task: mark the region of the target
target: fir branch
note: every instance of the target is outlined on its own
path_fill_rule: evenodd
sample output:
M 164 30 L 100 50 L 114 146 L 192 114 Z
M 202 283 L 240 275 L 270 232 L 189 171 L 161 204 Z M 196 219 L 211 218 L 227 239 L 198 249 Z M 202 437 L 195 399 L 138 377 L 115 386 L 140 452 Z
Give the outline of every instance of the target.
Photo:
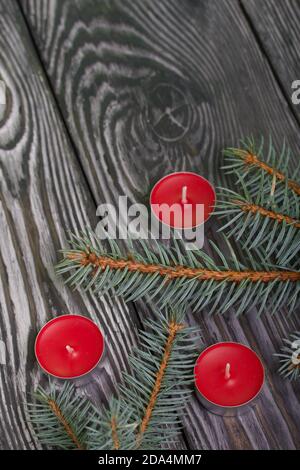
M 253 139 L 249 138 L 241 142 L 242 148 L 227 148 L 224 152 L 226 164 L 222 169 L 226 169 L 228 174 L 238 171 L 241 177 L 248 176 L 248 187 L 252 189 L 252 194 L 255 194 L 259 188 L 257 184 L 257 178 L 260 173 L 270 178 L 270 182 L 269 186 L 275 191 L 275 187 L 278 183 L 280 187 L 277 189 L 279 198 L 286 192 L 286 188 L 292 191 L 296 197 L 296 202 L 300 194 L 300 182 L 295 180 L 300 171 L 300 164 L 293 174 L 293 179 L 290 175 L 288 169 L 290 158 L 290 152 L 284 144 L 279 155 L 277 156 L 271 140 L 270 140 L 268 149 L 265 151 L 263 138 L 259 146 L 256 145 Z M 263 156 L 264 150 L 268 156 Z
M 297 218 L 292 217 L 287 213 L 283 213 L 274 208 L 273 200 L 266 197 L 265 193 L 261 191 L 254 197 L 249 193 L 246 186 L 241 181 L 241 187 L 240 194 L 226 188 L 220 188 L 217 208 L 214 214 L 222 219 L 224 217 L 227 221 L 220 230 L 222 231 L 227 229 L 227 236 L 230 237 L 234 236 L 237 240 L 243 239 L 243 246 L 250 249 L 261 247 L 266 251 L 269 257 L 274 253 L 278 261 L 281 265 L 285 265 L 295 258 L 299 250 L 300 238 L 300 232 L 299 207 L 297 207 Z M 290 208 L 285 207 L 286 211 Z
M 137 425 L 132 416 L 133 412 L 130 406 L 129 406 L 122 400 L 122 396 L 117 398 L 113 397 L 110 402 L 107 408 L 100 411 L 95 408 L 95 412 L 90 425 L 87 439 L 88 443 L 88 448 L 91 450 L 125 450 L 132 449 L 135 441 L 135 432 Z
M 180 427 L 181 416 L 184 411 L 184 407 L 192 392 L 193 374 L 193 368 L 198 353 L 195 349 L 195 340 L 194 335 L 198 333 L 195 328 L 189 327 L 183 323 L 183 313 L 175 313 L 168 311 L 166 315 L 159 315 L 153 320 L 145 320 L 145 331 L 140 332 L 139 339 L 139 346 L 130 357 L 131 372 L 124 374 L 125 381 L 120 391 L 126 407 L 133 410 L 132 416 L 137 424 L 133 449 L 159 449 L 165 443 L 169 443 L 176 438 Z
M 168 325 L 168 336 L 164 348 L 162 359 L 157 373 L 155 382 L 149 399 L 148 404 L 141 422 L 136 440 L 136 446 L 138 449 L 141 445 L 143 438 L 148 427 L 160 393 L 162 388 L 162 384 L 167 370 L 175 339 L 179 331 L 181 331 L 185 326 L 172 320 Z
M 243 201 L 237 200 L 231 200 L 238 206 L 240 206 L 241 210 L 247 213 L 251 213 L 254 215 L 258 214 L 266 218 L 272 219 L 280 223 L 285 223 L 288 225 L 293 225 L 295 228 L 300 229 L 300 221 L 291 217 L 288 215 L 277 212 L 272 210 L 268 210 L 263 207 L 253 203 L 248 203 Z
M 272 176 L 273 179 L 277 179 L 278 181 L 286 183 L 289 188 L 294 191 L 297 196 L 300 196 L 300 185 L 296 182 L 288 178 L 285 174 L 270 166 L 263 161 L 259 160 L 257 156 L 251 153 L 247 153 L 244 155 L 240 151 L 239 155 L 244 161 L 245 165 L 253 165 L 259 168 L 268 174 Z
M 112 289 L 116 295 L 122 296 L 127 300 L 136 300 L 145 296 L 156 301 L 161 308 L 169 305 L 175 310 L 187 304 L 195 311 L 210 303 L 212 313 L 218 307 L 223 313 L 234 304 L 238 305 L 237 314 L 245 311 L 248 306 L 260 306 L 259 314 L 267 305 L 276 309 L 285 304 L 292 310 L 299 300 L 300 286 L 300 272 L 293 269 L 285 269 L 269 264 L 264 253 L 256 249 L 252 255 L 246 251 L 249 257 L 249 264 L 246 268 L 238 259 L 228 242 L 228 248 L 232 261 L 227 261 L 222 251 L 211 241 L 211 245 L 221 263 L 214 260 L 201 250 L 187 251 L 175 241 L 175 248 L 166 248 L 157 242 L 157 252 L 151 251 L 143 241 L 130 245 L 130 253 L 122 254 L 117 244 L 112 240 L 108 240 L 109 248 L 105 247 L 90 230 L 89 232 L 78 237 L 74 235 L 70 239 L 71 248 L 63 250 L 63 258 L 57 267 L 57 273 L 62 274 L 69 273 L 66 283 L 77 288 L 82 287 L 95 293 L 100 294 Z
M 48 400 L 48 405 L 50 409 L 56 417 L 58 421 L 62 426 L 64 430 L 70 439 L 74 444 L 75 447 L 80 450 L 84 450 L 86 448 L 81 443 L 74 430 L 70 423 L 68 422 L 61 409 L 58 405 L 56 401 L 50 398 Z
M 105 256 L 96 256 L 95 253 L 70 253 L 65 254 L 67 259 L 79 263 L 79 265 L 85 267 L 93 265 L 95 276 L 99 268 L 103 273 L 107 268 L 111 270 L 124 270 L 131 272 L 145 274 L 157 274 L 170 280 L 179 278 L 188 279 L 197 279 L 200 281 L 212 280 L 217 282 L 225 280 L 238 283 L 244 280 L 249 280 L 253 282 L 268 282 L 277 279 L 283 281 L 295 281 L 300 280 L 300 273 L 291 271 L 238 271 L 230 270 L 226 271 L 222 271 L 207 269 L 192 268 L 179 265 L 175 267 L 171 266 L 163 266 L 159 264 L 146 264 L 139 262 L 133 261 L 131 256 L 127 259 L 119 259 L 115 260 Z
M 242 143 L 242 148 L 230 148 L 225 150 L 226 166 L 227 172 L 236 176 L 236 182 L 240 187 L 240 195 L 227 189 L 222 189 L 221 198 L 216 215 L 228 216 L 228 222 L 222 229 L 230 227 L 229 236 L 234 236 L 240 239 L 243 235 L 244 247 L 252 248 L 261 246 L 267 253 L 269 257 L 274 254 L 279 265 L 285 265 L 296 260 L 300 244 L 300 183 L 291 177 L 288 170 L 290 155 L 284 144 L 281 153 L 277 156 L 271 141 L 267 150 L 267 156 L 263 157 L 264 149 L 264 141 L 257 148 L 253 139 L 249 139 Z M 299 173 L 300 165 L 293 174 L 293 178 Z
M 61 390 L 58 390 L 54 383 L 50 381 L 49 390 L 47 392 L 40 386 L 34 395 L 36 402 L 27 404 L 27 410 L 29 418 L 35 429 L 40 441 L 45 444 L 64 449 L 71 449 L 84 450 L 86 447 L 86 435 L 89 422 L 93 415 L 91 405 L 88 400 L 82 399 L 74 396 L 75 388 L 71 383 L 65 382 Z
M 298 331 L 292 334 L 291 334 L 289 339 L 284 339 L 284 344 L 282 348 L 280 353 L 275 354 L 275 356 L 279 357 L 281 365 L 278 371 L 282 376 L 291 380 L 295 380 L 300 378 L 300 331 Z
M 183 322 L 183 313 L 174 313 L 167 311 L 166 314 L 157 313 L 153 319 L 144 321 L 144 330 L 139 332 L 139 346 L 132 353 L 129 358 L 131 370 L 123 373 L 124 383 L 120 386 L 118 399 L 113 399 L 108 408 L 102 413 L 96 413 L 93 418 L 88 439 L 90 449 L 109 449 L 113 450 L 144 449 L 153 449 L 160 448 L 163 444 L 175 439 L 180 428 L 180 418 L 184 411 L 184 406 L 192 391 L 193 375 L 193 369 L 197 354 L 195 350 L 195 338 L 196 330 L 186 326 Z

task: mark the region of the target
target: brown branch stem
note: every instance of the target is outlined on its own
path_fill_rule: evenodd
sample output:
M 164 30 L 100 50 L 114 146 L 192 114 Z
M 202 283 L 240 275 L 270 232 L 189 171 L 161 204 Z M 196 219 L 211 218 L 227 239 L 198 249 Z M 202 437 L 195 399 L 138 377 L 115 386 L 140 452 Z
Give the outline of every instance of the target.
M 139 429 L 136 440 L 136 448 L 140 447 L 142 442 L 143 436 L 149 424 L 153 411 L 155 407 L 158 396 L 161 389 L 163 379 L 167 368 L 171 353 L 173 344 L 176 336 L 178 332 L 184 328 L 184 325 L 171 321 L 169 325 L 169 332 L 165 346 L 163 356 L 156 377 L 155 383 L 146 409 L 142 420 Z
M 239 200 L 232 200 L 235 204 L 239 205 L 244 212 L 250 212 L 254 214 L 258 213 L 264 217 L 270 218 L 271 219 L 276 220 L 281 223 L 285 221 L 286 223 L 294 226 L 295 228 L 300 229 L 300 221 L 289 216 L 284 214 L 279 213 L 274 211 L 268 210 L 261 206 L 255 204 L 249 203 L 244 202 Z
M 111 420 L 111 424 L 112 436 L 113 446 L 115 450 L 119 450 L 120 448 L 120 442 L 118 437 L 117 428 L 117 424 L 115 416 L 114 418 L 113 416 Z
M 66 432 L 70 438 L 74 443 L 78 450 L 85 450 L 85 448 L 81 443 L 73 429 L 64 416 L 60 408 L 56 402 L 52 399 L 48 399 L 48 405 L 57 418 L 64 428 Z
M 274 280 L 287 281 L 291 281 L 295 282 L 300 280 L 300 272 L 284 270 L 262 271 L 236 271 L 232 270 L 224 271 L 194 268 L 179 265 L 175 266 L 164 266 L 157 264 L 146 264 L 135 261 L 131 259 L 114 259 L 104 256 L 98 256 L 94 253 L 78 252 L 68 252 L 64 254 L 66 258 L 76 261 L 81 265 L 85 266 L 90 265 L 95 268 L 103 270 L 107 267 L 113 270 L 122 270 L 126 269 L 132 272 L 138 272 L 147 274 L 158 273 L 162 276 L 170 280 L 182 277 L 189 278 L 196 278 L 200 281 L 208 280 L 223 281 L 225 280 L 238 283 L 244 280 L 249 280 L 252 282 L 270 282 Z
M 243 159 L 245 163 L 249 165 L 253 165 L 260 168 L 264 171 L 277 179 L 282 182 L 286 181 L 289 188 L 293 191 L 300 197 L 300 185 L 294 181 L 290 179 L 288 179 L 286 175 L 275 168 L 272 167 L 262 161 L 255 155 L 251 153 L 243 151 L 240 151 L 239 154 Z

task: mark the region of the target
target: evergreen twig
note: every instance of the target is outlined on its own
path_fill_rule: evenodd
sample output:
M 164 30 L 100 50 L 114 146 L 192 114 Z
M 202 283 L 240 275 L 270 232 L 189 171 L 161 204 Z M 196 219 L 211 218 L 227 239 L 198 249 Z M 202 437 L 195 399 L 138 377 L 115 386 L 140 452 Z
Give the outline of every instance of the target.
M 284 344 L 281 349 L 281 352 L 274 355 L 280 358 L 281 364 L 279 368 L 279 373 L 286 378 L 291 380 L 295 380 L 300 378 L 300 331 L 296 331 L 295 333 L 291 334 L 289 338 L 283 340 Z
M 258 146 L 252 137 L 241 142 L 241 148 L 229 148 L 225 149 L 224 153 L 226 164 L 222 167 L 230 174 L 238 172 L 240 178 L 247 179 L 247 185 L 253 196 L 263 189 L 258 185 L 261 174 L 269 179 L 269 185 L 275 193 L 275 188 L 278 200 L 285 198 L 288 190 L 292 191 L 295 197 L 290 200 L 299 204 L 300 188 L 300 163 L 291 176 L 289 171 L 290 151 L 284 143 L 281 151 L 278 156 L 272 144 L 271 138 L 267 150 L 264 144 L 263 138 Z
M 221 195 L 215 215 L 229 218 L 224 228 L 231 229 L 227 234 L 243 240 L 243 246 L 252 247 L 262 246 L 269 257 L 274 254 L 278 263 L 284 265 L 290 262 L 294 262 L 299 251 L 300 241 L 300 184 L 299 180 L 300 164 L 291 176 L 289 169 L 290 152 L 284 144 L 281 152 L 278 157 L 271 141 L 266 151 L 263 140 L 257 147 L 253 139 L 248 139 L 242 143 L 241 148 L 229 148 L 224 151 L 227 173 L 235 175 L 240 194 L 228 189 L 221 189 Z
M 95 409 L 95 413 L 91 421 L 88 434 L 88 448 L 92 450 L 127 450 L 133 447 L 135 440 L 135 431 L 137 427 L 137 424 L 134 420 L 132 407 L 127 407 L 121 397 L 113 397 L 106 409 L 100 410 Z
M 75 396 L 75 388 L 70 382 L 66 382 L 60 391 L 50 380 L 49 386 L 49 390 L 45 391 L 42 387 L 38 387 L 34 396 L 36 402 L 27 404 L 27 410 L 29 418 L 35 428 L 40 441 L 44 444 L 70 450 L 74 449 L 83 450 L 86 448 L 86 439 L 88 426 L 93 414 L 92 407 L 89 401 Z
M 175 341 L 177 336 L 180 331 L 184 329 L 184 325 L 173 320 L 169 321 L 167 328 L 168 328 L 167 336 L 165 343 L 163 347 L 163 354 L 161 360 L 155 379 L 152 390 L 148 399 L 148 403 L 139 427 L 138 432 L 136 439 L 136 446 L 138 449 L 141 445 L 145 435 L 149 426 L 162 390 L 164 379 L 165 379 L 171 356 Z
M 180 425 L 180 420 L 186 402 L 191 393 L 191 385 L 193 381 L 193 368 L 197 353 L 193 336 L 197 331 L 193 328 L 187 327 L 183 322 L 183 312 L 174 314 L 168 311 L 166 315 L 156 315 L 154 320 L 148 320 L 144 322 L 145 330 L 139 333 L 139 345 L 130 356 L 131 371 L 123 374 L 124 381 L 120 388 L 119 397 L 105 414 L 105 421 L 99 414 L 94 417 L 89 440 L 89 448 L 97 448 L 116 449 L 119 442 L 119 449 L 156 449 L 176 438 Z
M 227 237 L 233 237 L 237 240 L 242 240 L 243 247 L 247 247 L 250 250 L 254 248 L 260 247 L 266 252 L 269 257 L 273 254 L 275 254 L 279 264 L 285 265 L 292 260 L 294 260 L 299 250 L 300 242 L 300 221 L 299 206 L 297 212 L 296 217 L 291 217 L 288 213 L 280 212 L 277 207 L 275 210 L 272 201 L 261 191 L 255 198 L 251 196 L 246 187 L 242 181 L 242 187 L 239 193 L 226 188 L 221 188 L 219 192 L 218 203 L 215 215 L 221 218 L 225 218 L 226 222 L 220 230 L 222 231 L 226 229 Z
M 232 261 L 227 261 L 222 251 L 211 241 L 211 245 L 220 262 L 216 261 L 202 251 L 187 251 L 175 241 L 175 247 L 170 249 L 157 242 L 157 252 L 151 251 L 143 241 L 130 245 L 130 253 L 124 254 L 114 240 L 108 240 L 108 248 L 101 243 L 93 232 L 89 231 L 81 236 L 71 235 L 70 248 L 63 250 L 63 258 L 57 267 L 57 272 L 61 274 L 70 273 L 65 282 L 77 288 L 81 287 L 85 289 L 100 294 L 110 289 L 127 300 L 136 300 L 146 295 L 157 302 L 161 308 L 170 305 L 175 310 L 187 304 L 195 311 L 210 303 L 212 312 L 219 308 L 223 313 L 234 304 L 238 305 L 237 314 L 245 311 L 248 306 L 260 306 L 259 313 L 268 305 L 272 310 L 284 304 L 292 310 L 299 300 L 300 286 L 300 271 L 293 269 L 281 268 L 268 262 L 264 253 L 256 249 L 252 255 L 246 249 L 249 259 L 247 267 L 238 260 L 232 248 L 228 242 L 228 248 Z M 144 252 L 136 250 L 139 246 Z

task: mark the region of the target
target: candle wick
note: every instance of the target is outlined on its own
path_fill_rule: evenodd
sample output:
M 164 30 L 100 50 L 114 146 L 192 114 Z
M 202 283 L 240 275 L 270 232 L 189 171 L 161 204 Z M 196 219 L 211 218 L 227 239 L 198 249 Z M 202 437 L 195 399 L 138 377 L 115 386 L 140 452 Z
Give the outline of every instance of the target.
M 70 345 L 66 345 L 66 350 L 71 354 L 73 354 L 75 352 L 74 347 L 73 349 Z
M 225 379 L 227 380 L 229 379 L 231 375 L 230 372 L 230 363 L 226 363 L 225 372 Z
M 182 189 L 182 193 L 181 202 L 184 203 L 182 204 L 187 203 L 187 186 L 183 186 Z

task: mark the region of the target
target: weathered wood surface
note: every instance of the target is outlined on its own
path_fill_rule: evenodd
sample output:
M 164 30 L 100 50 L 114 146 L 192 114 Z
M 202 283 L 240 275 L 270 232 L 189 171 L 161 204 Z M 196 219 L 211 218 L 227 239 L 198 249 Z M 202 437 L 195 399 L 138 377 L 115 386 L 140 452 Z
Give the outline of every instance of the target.
M 291 108 L 300 123 L 300 104 L 296 105 L 292 103 L 292 83 L 296 80 L 300 80 L 300 69 L 299 65 L 300 57 L 300 52 L 299 48 L 300 40 L 300 32 L 299 28 L 300 20 L 300 4 L 298 0 L 243 0 L 243 6 L 258 40 L 259 40 L 264 51 L 273 69 L 273 71 Z
M 128 353 L 135 342 L 135 311 L 130 311 L 121 301 L 113 302 L 108 296 L 100 300 L 66 290 L 53 271 L 53 264 L 57 259 L 57 251 L 65 242 L 65 231 L 69 229 L 76 230 L 86 225 L 95 223 L 95 205 L 75 157 L 40 64 L 37 58 L 17 3 L 0 0 L 0 77 L 7 85 L 7 105 L 0 126 L 0 171 L 1 175 L 0 208 L 0 267 L 1 275 L 0 298 L 1 311 L 0 322 L 1 355 L 0 366 L 0 449 L 38 448 L 38 443 L 24 416 L 24 403 L 42 377 L 45 382 L 45 375 L 41 374 L 34 357 L 34 342 L 38 329 L 50 318 L 62 313 L 80 313 L 89 315 L 101 323 L 107 346 L 105 359 L 94 373 L 77 382 L 78 393 L 91 395 L 104 399 L 110 397 L 115 385 L 120 379 L 120 370 L 127 366 Z
M 66 304 L 69 310 L 93 309 L 105 326 L 115 319 L 120 328 L 119 335 L 109 335 L 110 356 L 105 365 L 106 375 L 98 373 L 84 388 L 96 398 L 100 384 L 105 383 L 106 395 L 110 387 L 109 374 L 118 378 L 120 367 L 126 367 L 126 357 L 135 339 L 127 329 L 136 321 L 134 309 L 111 300 L 100 301 L 69 293 L 52 274 L 51 263 L 55 258 L 55 250 L 63 241 L 63 229 L 81 226 L 87 217 L 91 223 L 96 202 L 117 202 L 118 195 L 127 194 L 132 201 L 145 201 L 153 183 L 169 171 L 187 169 L 201 173 L 216 183 L 225 182 L 219 170 L 222 147 L 237 143 L 239 138 L 248 134 L 273 136 L 275 145 L 280 146 L 285 137 L 295 153 L 299 145 L 299 128 L 243 11 L 238 2 L 161 0 L 101 1 L 20 0 L 20 3 L 70 135 L 72 149 L 51 98 L 47 82 L 43 79 L 39 92 L 24 77 L 33 64 L 43 76 L 15 5 L 6 8 L 5 24 L 14 39 L 1 38 L 7 68 L 15 65 L 15 54 L 22 65 L 23 75 L 12 70 L 9 83 L 19 79 L 12 105 L 17 106 L 19 94 L 28 106 L 31 126 L 18 123 L 5 131 L 11 136 L 11 129 L 21 128 L 8 151 L 21 159 L 27 173 L 20 184 L 17 170 L 12 171 L 1 145 L 1 165 L 8 167 L 6 179 L 11 189 L 18 183 L 24 192 L 6 203 L 11 211 L 12 204 L 22 207 L 27 200 L 25 221 L 36 229 L 21 237 L 24 258 L 13 255 L 16 244 L 11 243 L 11 251 L 5 246 L 5 272 L 14 267 L 8 260 L 22 258 L 20 282 L 30 283 L 31 303 L 36 313 L 24 328 L 23 297 L 11 287 L 16 275 L 14 270 L 5 282 L 5 328 L 15 333 L 8 354 L 15 353 L 22 379 L 19 383 L 15 369 L 10 369 L 5 391 L 15 397 L 11 406 L 1 405 L 5 413 L 3 446 L 15 447 L 17 438 L 19 447 L 29 447 L 31 436 L 18 437 L 16 423 L 10 431 L 10 421 L 17 420 L 25 430 L 24 416 L 16 404 L 24 391 L 31 390 L 37 369 L 32 356 L 33 332 L 28 343 L 30 325 L 42 323 L 51 310 Z M 220 418 L 202 410 L 195 394 L 189 406 L 183 434 L 184 441 L 189 448 L 238 449 L 297 448 L 300 441 L 299 385 L 291 385 L 276 375 L 277 362 L 272 355 L 281 344 L 281 338 L 300 325 L 297 312 L 288 320 L 284 311 L 257 319 L 254 311 L 237 320 L 233 311 L 225 316 L 208 317 L 208 311 L 189 317 L 189 321 L 201 325 L 207 345 L 219 340 L 237 340 L 253 346 L 263 357 L 267 370 L 267 383 L 258 406 L 250 413 L 239 418 Z M 34 209 L 47 200 L 50 216 L 41 218 L 33 211 L 30 196 L 35 200 Z M 150 313 L 145 305 L 137 304 L 139 317 Z M 210 225 L 207 235 L 221 243 Z M 18 142 L 27 133 L 27 151 Z M 21 53 L 13 46 L 22 40 Z M 80 170 L 74 157 L 74 151 L 80 162 Z M 45 176 L 54 167 L 50 178 Z M 123 347 L 123 356 L 116 360 Z M 49 264 L 42 263 L 46 256 Z

